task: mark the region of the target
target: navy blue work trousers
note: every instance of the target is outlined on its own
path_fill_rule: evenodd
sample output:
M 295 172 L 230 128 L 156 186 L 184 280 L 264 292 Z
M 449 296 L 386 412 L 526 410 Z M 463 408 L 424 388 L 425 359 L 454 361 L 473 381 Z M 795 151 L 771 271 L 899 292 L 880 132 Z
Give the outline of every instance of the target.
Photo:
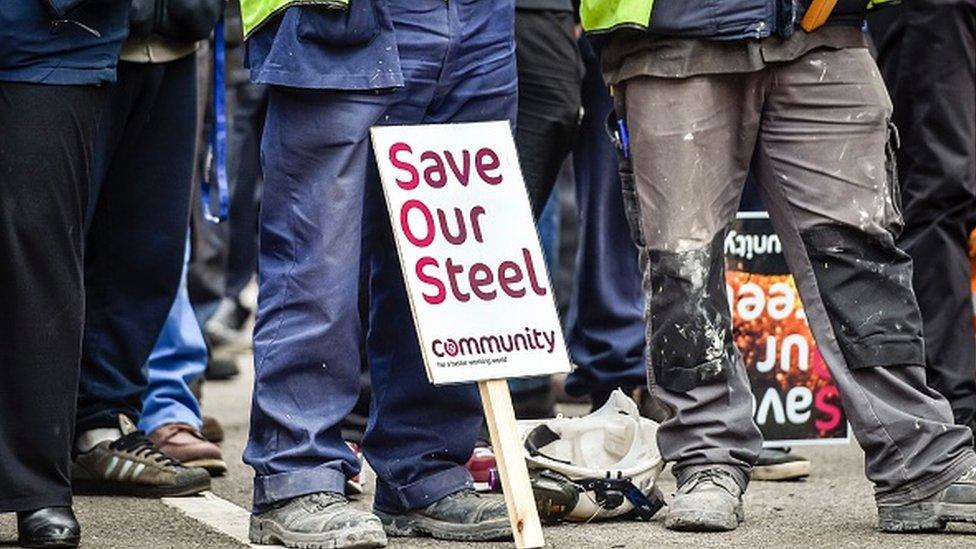
M 264 185 L 260 217 L 259 304 L 254 339 L 256 375 L 250 436 L 244 460 L 255 469 L 254 506 L 257 512 L 284 500 L 319 491 L 342 492 L 346 479 L 358 473 L 359 463 L 342 439 L 340 423 L 356 404 L 359 388 L 362 333 L 358 303 L 361 262 L 368 262 L 370 307 L 366 345 L 372 384 L 371 414 L 363 442 L 364 453 L 378 476 L 374 507 L 391 513 L 418 508 L 472 485 L 465 465 L 482 425 L 480 397 L 474 384 L 436 387 L 427 381 L 368 137 L 369 127 L 379 124 L 410 124 L 508 120 L 514 123 L 517 87 L 513 35 L 513 2 L 410 1 L 389 3 L 405 85 L 389 91 L 336 91 L 272 86 L 262 147 Z
M 614 388 L 621 387 L 629 391 L 646 384 L 644 320 L 643 316 L 644 302 L 636 249 L 631 238 L 624 210 L 616 153 L 606 131 L 606 120 L 612 109 L 612 102 L 600 71 L 599 57 L 584 37 L 579 43 L 586 71 L 582 86 L 584 113 L 580 136 L 573 153 L 579 221 L 580 241 L 577 256 L 577 275 L 566 320 L 568 349 L 577 368 L 567 379 L 566 391 L 579 396 L 589 394 L 598 406 Z

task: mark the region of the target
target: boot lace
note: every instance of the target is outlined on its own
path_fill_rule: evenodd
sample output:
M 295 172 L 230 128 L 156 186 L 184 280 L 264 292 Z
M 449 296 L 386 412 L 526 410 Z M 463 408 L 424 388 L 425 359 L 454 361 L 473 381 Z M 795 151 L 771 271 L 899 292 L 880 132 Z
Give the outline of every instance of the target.
M 153 463 L 163 467 L 172 466 L 176 467 L 181 466 L 180 462 L 168 456 L 159 450 L 148 438 L 143 431 L 134 431 L 110 443 L 109 447 L 114 450 L 131 454 L 134 456 Z

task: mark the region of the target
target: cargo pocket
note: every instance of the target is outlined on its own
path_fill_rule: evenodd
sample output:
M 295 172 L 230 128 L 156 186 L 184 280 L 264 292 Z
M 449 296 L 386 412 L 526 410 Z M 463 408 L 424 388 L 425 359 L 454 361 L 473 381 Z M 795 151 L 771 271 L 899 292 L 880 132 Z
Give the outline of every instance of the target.
M 621 132 L 625 130 L 625 124 L 621 123 L 616 111 L 611 110 L 605 122 L 607 132 L 617 154 L 618 172 L 621 186 L 624 209 L 632 240 L 639 249 L 643 249 L 646 243 L 641 220 L 640 209 L 636 189 L 632 163 Z
M 902 198 L 897 166 L 897 152 L 900 147 L 900 139 L 897 127 L 890 120 L 888 123 L 885 166 L 886 176 L 885 217 L 885 227 L 896 237 L 900 234 L 904 226 L 904 222 L 902 210 Z
M 885 233 L 878 235 L 868 234 L 856 228 L 844 226 L 823 226 L 803 232 L 802 236 L 825 308 L 838 344 L 850 369 L 898 365 L 924 365 L 921 318 L 912 288 L 912 260 L 895 246 L 892 235 Z
M 310 6 L 302 6 L 297 27 L 298 38 L 303 41 L 307 41 L 334 47 L 346 47 L 361 46 L 369 43 L 380 33 L 380 27 L 377 3 L 372 0 L 351 0 L 347 8 L 341 3 Z

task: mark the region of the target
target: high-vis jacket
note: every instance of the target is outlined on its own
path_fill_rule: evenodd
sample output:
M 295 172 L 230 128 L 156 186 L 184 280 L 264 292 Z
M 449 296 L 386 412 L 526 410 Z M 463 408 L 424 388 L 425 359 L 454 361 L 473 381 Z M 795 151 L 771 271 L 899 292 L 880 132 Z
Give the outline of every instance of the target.
M 279 13 L 286 8 L 294 5 L 313 6 L 320 6 L 324 8 L 343 10 L 348 9 L 350 0 L 240 0 L 243 29 L 245 38 L 249 37 L 252 32 L 274 15 Z
M 580 10 L 583 29 L 594 34 L 624 28 L 631 28 L 663 35 L 721 40 L 736 40 L 750 38 L 764 38 L 775 34 L 786 37 L 794 33 L 811 0 L 725 0 L 710 2 L 682 0 L 582 0 Z M 827 24 L 861 25 L 868 9 L 883 4 L 894 3 L 898 0 L 839 0 Z

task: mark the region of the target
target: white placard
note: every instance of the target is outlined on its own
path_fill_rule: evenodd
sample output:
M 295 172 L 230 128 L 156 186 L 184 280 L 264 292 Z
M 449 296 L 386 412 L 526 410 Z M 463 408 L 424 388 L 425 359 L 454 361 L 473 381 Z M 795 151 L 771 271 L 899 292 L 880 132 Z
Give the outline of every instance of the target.
M 428 376 L 434 384 L 443 384 L 569 372 L 570 367 L 549 280 L 508 123 L 501 121 L 463 124 L 373 127 L 370 132 Z

